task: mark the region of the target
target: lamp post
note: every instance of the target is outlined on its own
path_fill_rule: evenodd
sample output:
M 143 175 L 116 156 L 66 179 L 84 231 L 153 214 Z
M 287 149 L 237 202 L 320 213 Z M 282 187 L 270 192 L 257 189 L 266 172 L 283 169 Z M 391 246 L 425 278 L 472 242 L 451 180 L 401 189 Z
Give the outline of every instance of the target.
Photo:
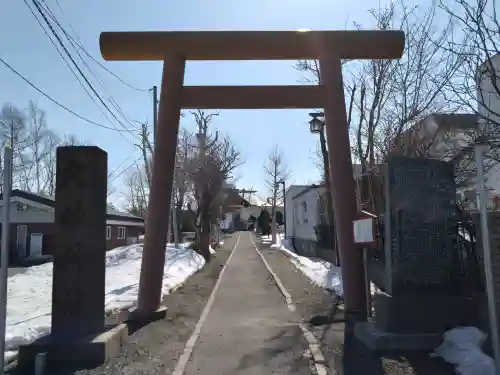
M 276 189 L 277 189 L 279 184 L 283 185 L 282 186 L 283 192 L 283 216 L 284 232 L 284 236 L 286 239 L 286 201 L 285 196 L 286 188 L 286 184 L 285 180 L 282 179 L 276 183 Z
M 312 113 L 308 114 L 313 118 L 309 121 L 310 128 L 310 132 L 314 134 L 320 134 L 320 136 L 323 132 L 323 128 L 325 125 L 324 121 L 319 118 L 320 117 L 324 117 L 324 113 L 320 112 L 314 112 L 316 113 Z
M 336 265 L 340 266 L 339 252 L 336 235 L 333 209 L 331 185 L 330 175 L 328 150 L 326 144 L 326 139 L 324 130 L 325 122 L 320 118 L 324 118 L 324 112 L 314 112 L 309 114 L 312 118 L 309 122 L 310 132 L 313 134 L 319 134 L 320 140 L 320 145 L 322 154 L 323 162 L 324 181 L 327 193 L 326 196 L 327 213 L 332 229 L 332 239 L 335 256 Z

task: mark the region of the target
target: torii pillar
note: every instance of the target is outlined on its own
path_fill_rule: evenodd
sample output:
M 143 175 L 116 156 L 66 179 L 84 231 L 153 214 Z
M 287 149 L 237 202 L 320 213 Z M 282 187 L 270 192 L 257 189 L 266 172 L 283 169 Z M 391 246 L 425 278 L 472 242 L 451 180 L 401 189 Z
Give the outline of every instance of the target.
M 152 32 L 104 32 L 100 37 L 101 52 L 105 60 L 159 60 L 164 62 L 154 158 L 139 290 L 138 315 L 147 317 L 160 307 L 167 229 L 175 162 L 175 153 L 181 108 L 221 109 L 324 108 L 329 152 L 332 193 L 343 282 L 346 313 L 366 314 L 363 263 L 361 253 L 355 250 L 352 223 L 356 215 L 356 199 L 340 59 L 399 59 L 403 53 L 405 37 L 402 31 L 270 31 Z M 183 86 L 185 61 L 192 60 L 294 60 L 319 58 L 322 86 Z

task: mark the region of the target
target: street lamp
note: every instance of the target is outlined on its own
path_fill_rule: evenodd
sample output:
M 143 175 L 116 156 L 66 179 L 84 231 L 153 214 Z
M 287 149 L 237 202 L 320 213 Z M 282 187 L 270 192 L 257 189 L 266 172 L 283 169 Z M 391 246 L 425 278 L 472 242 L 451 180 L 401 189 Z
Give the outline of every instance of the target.
M 308 114 L 313 118 L 309 121 L 310 128 L 310 132 L 314 134 L 321 134 L 323 128 L 325 124 L 324 121 L 317 117 L 324 117 L 324 113 L 320 112 L 315 112 L 317 113 L 312 113 Z
M 275 188 L 278 189 L 278 185 L 281 184 L 282 184 L 283 188 L 283 217 L 284 231 L 284 235 L 286 239 L 286 197 L 285 199 L 286 184 L 285 180 L 281 179 L 283 180 L 277 181 L 276 186 Z
M 310 128 L 310 132 L 314 134 L 319 134 L 321 151 L 323 159 L 324 182 L 326 187 L 327 195 L 327 209 L 328 217 L 332 227 L 333 236 L 333 240 L 334 250 L 336 258 L 336 264 L 339 264 L 337 241 L 336 242 L 335 225 L 331 193 L 330 175 L 328 151 L 326 143 L 326 139 L 324 129 L 325 125 L 324 116 L 324 112 L 314 112 L 309 114 L 312 118 L 309 122 Z

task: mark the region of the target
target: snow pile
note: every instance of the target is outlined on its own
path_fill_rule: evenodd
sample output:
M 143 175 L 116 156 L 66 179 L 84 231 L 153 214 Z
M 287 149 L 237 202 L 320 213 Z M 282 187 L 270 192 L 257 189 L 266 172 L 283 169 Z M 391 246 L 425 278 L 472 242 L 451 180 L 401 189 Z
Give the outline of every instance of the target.
M 267 244 L 271 244 L 272 242 L 272 235 L 266 236 L 268 235 L 262 235 L 260 236 L 262 243 Z
M 437 356 L 441 357 L 446 361 L 452 364 L 456 365 L 455 371 L 461 375 L 495 375 L 495 365 L 493 359 L 482 352 L 481 347 L 486 338 L 485 334 L 475 327 L 457 327 L 444 333 L 443 338 L 443 343 L 430 356 Z
M 276 241 L 274 244 L 272 240 L 272 235 L 266 236 L 268 235 L 262 235 L 260 236 L 262 243 L 271 245 L 271 248 L 278 249 L 280 248 L 282 239 L 284 235 L 279 233 L 277 233 L 276 237 Z
M 8 296 L 6 330 L 6 358 L 10 359 L 16 354 L 15 350 L 22 344 L 26 344 L 49 332 L 51 320 L 52 280 L 52 262 L 42 265 L 30 267 L 26 271 L 8 278 Z M 128 246 L 117 248 L 106 253 L 105 307 L 107 312 L 130 307 L 137 301 L 142 252 L 142 245 L 135 244 Z M 203 267 L 205 262 L 201 255 L 187 247 L 187 244 L 181 244 L 179 248 L 167 247 L 163 281 L 163 293 L 167 294 L 178 287 L 190 276 Z
M 310 258 L 298 255 L 293 251 L 293 247 L 289 240 L 285 239 L 281 239 L 284 235 L 280 235 L 280 245 L 272 246 L 271 247 L 279 248 L 282 251 L 289 257 L 290 261 L 314 283 L 323 288 L 335 291 L 336 295 L 343 296 L 343 290 L 341 273 L 341 269 L 328 262 L 318 258 Z

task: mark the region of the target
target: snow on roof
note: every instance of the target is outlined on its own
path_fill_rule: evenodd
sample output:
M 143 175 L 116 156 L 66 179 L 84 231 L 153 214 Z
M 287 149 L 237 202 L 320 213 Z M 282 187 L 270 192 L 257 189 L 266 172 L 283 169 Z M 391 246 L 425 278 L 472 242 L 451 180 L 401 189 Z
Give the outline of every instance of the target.
M 258 206 L 267 205 L 267 202 L 259 197 L 253 194 L 248 196 L 246 194 L 244 198 L 245 199 L 253 206 Z

